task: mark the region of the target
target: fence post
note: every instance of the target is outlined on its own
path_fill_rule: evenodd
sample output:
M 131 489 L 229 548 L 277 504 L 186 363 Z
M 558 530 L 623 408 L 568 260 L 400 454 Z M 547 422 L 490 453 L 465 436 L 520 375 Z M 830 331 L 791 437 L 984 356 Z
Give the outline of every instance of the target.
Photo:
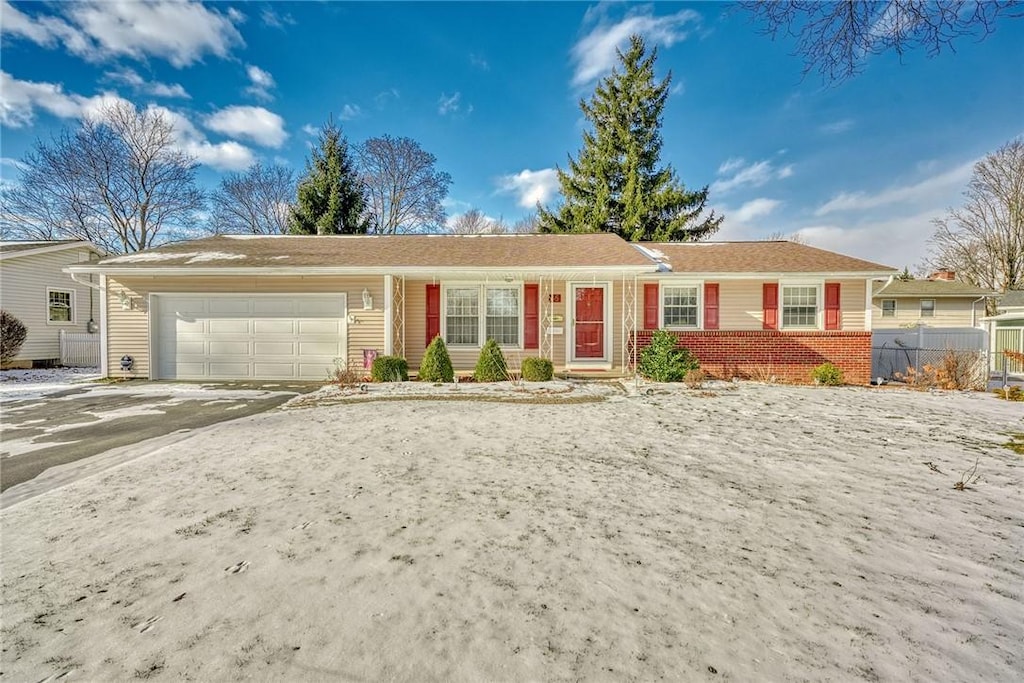
M 64 365 L 66 357 L 66 339 L 65 334 L 66 334 L 64 329 L 59 329 L 59 361 L 60 365 Z

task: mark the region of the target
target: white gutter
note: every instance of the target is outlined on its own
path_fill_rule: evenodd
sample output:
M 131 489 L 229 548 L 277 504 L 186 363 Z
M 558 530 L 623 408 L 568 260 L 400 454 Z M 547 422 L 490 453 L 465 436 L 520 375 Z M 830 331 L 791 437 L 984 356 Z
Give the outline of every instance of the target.
M 72 271 L 68 268 L 65 268 L 61 271 L 68 274 L 72 280 L 77 283 L 91 288 L 97 291 L 102 291 L 101 285 L 88 281 L 80 280 L 78 277 L 81 271 Z

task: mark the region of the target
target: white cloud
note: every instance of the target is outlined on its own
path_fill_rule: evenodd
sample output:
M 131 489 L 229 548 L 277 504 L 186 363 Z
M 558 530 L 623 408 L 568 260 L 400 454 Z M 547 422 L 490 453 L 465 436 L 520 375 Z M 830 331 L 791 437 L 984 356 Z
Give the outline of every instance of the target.
M 235 25 L 244 21 L 244 16 L 234 8 L 223 13 L 192 0 L 181 2 L 140 2 L 128 0 L 108 1 L 94 0 L 56 5 L 59 15 L 39 13 L 32 17 L 15 9 L 5 0 L 3 4 L 4 34 L 22 37 L 44 47 L 64 46 L 69 52 L 89 61 L 99 61 L 113 57 L 124 56 L 140 60 L 150 57 L 160 57 L 179 68 L 195 63 L 208 54 L 224 58 L 229 56 L 232 47 L 245 44 Z
M 319 128 L 311 124 L 306 124 L 301 127 L 302 132 L 309 136 L 316 137 L 319 133 Z
M 289 136 L 284 129 L 284 120 L 278 115 L 262 107 L 242 106 L 235 105 L 224 108 L 206 117 L 204 123 L 206 128 L 229 136 L 252 141 L 263 146 L 279 148 Z
M 0 71 L 0 123 L 11 128 L 17 128 L 29 125 L 33 122 L 36 110 L 42 110 L 60 118 L 69 119 L 81 117 L 98 112 L 102 106 L 118 101 L 126 101 L 113 93 L 103 93 L 90 97 L 64 92 L 62 84 L 44 82 L 22 81 L 14 78 L 6 72 Z
M 767 198 L 757 198 L 745 203 L 731 213 L 726 215 L 726 220 L 734 220 L 741 223 L 747 223 L 751 221 L 769 215 L 782 204 L 779 200 Z
M 265 8 L 261 14 L 261 20 L 265 26 L 276 28 L 283 29 L 287 26 L 296 24 L 296 20 L 289 13 L 279 14 L 270 8 Z
M 400 99 L 400 92 L 395 88 L 391 88 L 377 94 L 374 98 L 374 102 L 378 109 L 382 109 L 391 102 Z
M 819 127 L 819 129 L 822 133 L 829 134 L 837 134 L 845 132 L 853 128 L 855 124 L 854 120 L 850 118 L 846 118 L 825 124 Z
M 912 269 L 923 261 L 927 250 L 927 244 L 935 229 L 930 220 L 941 214 L 941 209 L 936 208 L 894 216 L 887 213 L 882 217 L 858 217 L 854 220 L 809 225 L 796 230 L 795 234 L 811 245 L 898 268 L 908 266 Z
M 719 166 L 718 173 L 721 177 L 712 183 L 710 189 L 712 193 L 724 194 L 742 186 L 757 187 L 762 186 L 774 179 L 784 179 L 793 175 L 793 165 L 777 167 L 769 160 L 764 160 L 748 163 L 743 158 L 731 158 Z
M 484 57 L 480 55 L 475 53 L 471 53 L 469 57 L 471 65 L 483 71 L 488 71 L 490 68 L 489 62 Z
M 132 88 L 135 92 L 163 98 L 171 98 L 192 99 L 189 94 L 181 84 L 169 84 L 156 81 L 147 81 L 132 68 L 122 68 L 105 73 L 103 77 L 110 81 L 127 85 Z
M 461 92 L 455 92 L 453 95 L 449 96 L 444 93 L 442 93 L 438 101 L 438 113 L 443 116 L 445 115 L 457 113 L 460 109 Z
M 358 105 L 345 104 L 342 108 L 341 112 L 339 116 L 340 120 L 345 121 L 351 120 L 362 115 L 362 108 Z
M 617 61 L 616 50 L 625 46 L 632 34 L 641 34 L 650 43 L 668 47 L 687 38 L 686 25 L 699 23 L 701 15 L 691 10 L 682 10 L 674 14 L 659 17 L 652 15 L 652 6 L 644 6 L 629 12 L 626 17 L 617 22 L 610 21 L 603 5 L 586 13 L 584 24 L 594 23 L 588 33 L 578 40 L 571 50 L 571 60 L 574 70 L 572 81 L 573 87 L 581 87 L 601 77 L 611 70 Z
M 223 171 L 239 171 L 247 168 L 257 160 L 251 149 L 233 140 L 211 143 L 199 129 L 184 115 L 164 107 L 151 105 L 150 108 L 162 114 L 171 121 L 178 146 L 187 153 L 195 157 L 199 163 Z
M 245 90 L 245 92 L 262 101 L 268 101 L 273 100 L 273 96 L 269 91 L 276 87 L 276 83 L 272 75 L 268 72 L 255 65 L 248 65 L 246 69 L 247 76 L 250 80 L 250 84 Z
M 546 204 L 559 192 L 559 183 L 556 168 L 547 168 L 534 171 L 527 169 L 515 174 L 501 176 L 497 181 L 498 191 L 516 195 L 518 206 L 534 209 L 537 203 Z
M 851 192 L 841 192 L 817 209 L 814 215 L 821 216 L 836 212 L 859 211 L 895 204 L 919 204 L 923 202 L 938 203 L 940 207 L 949 204 L 950 198 L 958 196 L 970 178 L 977 160 L 973 160 L 912 184 L 896 186 L 874 193 L 861 191 Z

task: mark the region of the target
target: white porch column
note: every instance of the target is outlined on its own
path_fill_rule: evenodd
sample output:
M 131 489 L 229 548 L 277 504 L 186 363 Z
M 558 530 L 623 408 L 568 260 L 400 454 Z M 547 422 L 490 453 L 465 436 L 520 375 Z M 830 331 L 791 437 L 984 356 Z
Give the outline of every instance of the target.
M 384 349 L 384 354 L 389 356 L 394 354 L 394 318 L 393 303 L 394 287 L 393 276 L 389 274 L 384 276 L 384 320 L 385 324 Z

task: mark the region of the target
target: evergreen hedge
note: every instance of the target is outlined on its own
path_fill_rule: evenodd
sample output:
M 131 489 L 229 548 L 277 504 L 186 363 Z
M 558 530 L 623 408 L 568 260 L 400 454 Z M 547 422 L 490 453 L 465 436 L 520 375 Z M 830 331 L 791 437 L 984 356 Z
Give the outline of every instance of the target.
M 397 356 L 378 356 L 373 362 L 371 369 L 371 379 L 375 382 L 399 382 L 408 380 L 408 364 L 405 358 Z
M 496 382 L 508 379 L 508 371 L 507 364 L 500 346 L 494 339 L 488 339 L 482 348 L 474 372 L 474 379 L 479 382 Z
M 450 357 L 444 341 L 439 334 L 433 340 L 425 351 L 419 370 L 418 377 L 419 381 L 436 382 L 454 382 L 454 373 Z

